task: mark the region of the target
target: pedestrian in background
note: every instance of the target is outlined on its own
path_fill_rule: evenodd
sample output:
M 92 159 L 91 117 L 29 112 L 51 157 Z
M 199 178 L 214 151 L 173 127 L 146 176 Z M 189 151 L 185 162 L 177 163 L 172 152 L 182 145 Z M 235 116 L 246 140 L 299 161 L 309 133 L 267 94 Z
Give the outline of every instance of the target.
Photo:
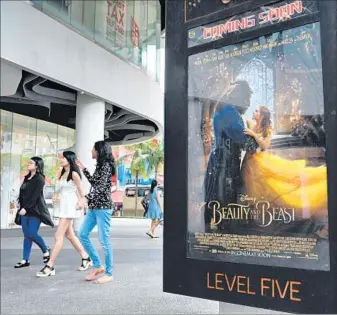
M 150 191 L 147 196 L 149 201 L 148 207 L 148 211 L 146 212 L 145 217 L 151 219 L 151 222 L 150 231 L 146 233 L 150 238 L 158 238 L 158 236 L 156 236 L 155 232 L 163 217 L 163 212 L 161 204 L 160 199 L 159 193 L 157 187 L 158 184 L 156 180 L 152 180 L 151 187 Z

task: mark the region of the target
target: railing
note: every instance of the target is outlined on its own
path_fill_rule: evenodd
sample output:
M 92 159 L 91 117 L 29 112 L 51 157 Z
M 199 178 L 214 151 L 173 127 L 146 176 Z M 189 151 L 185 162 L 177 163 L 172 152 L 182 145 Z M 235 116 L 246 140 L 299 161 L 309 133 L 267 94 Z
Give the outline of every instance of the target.
M 160 6 L 159 1 L 154 0 L 74 0 L 32 0 L 34 7 L 76 30 L 79 33 L 121 58 L 125 61 L 138 67 L 144 71 L 155 80 L 159 81 L 160 63 Z

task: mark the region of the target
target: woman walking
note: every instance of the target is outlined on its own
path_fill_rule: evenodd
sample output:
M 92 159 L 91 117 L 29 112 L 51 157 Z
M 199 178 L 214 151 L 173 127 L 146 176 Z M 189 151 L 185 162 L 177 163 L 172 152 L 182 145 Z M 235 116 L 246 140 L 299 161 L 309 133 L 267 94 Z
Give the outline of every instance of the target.
M 159 193 L 157 187 L 158 184 L 156 180 L 152 180 L 150 192 L 148 195 L 149 203 L 148 210 L 145 216 L 147 218 L 152 219 L 151 224 L 150 231 L 146 233 L 150 238 L 158 238 L 155 233 L 155 231 L 163 217 L 163 213 L 161 205 Z
M 19 201 L 20 208 L 19 213 L 21 216 L 21 225 L 24 236 L 23 249 L 23 259 L 13 267 L 18 268 L 28 267 L 30 264 L 30 257 L 32 245 L 33 242 L 37 244 L 43 253 L 43 262 L 46 263 L 50 260 L 50 251 L 42 237 L 38 234 L 41 223 L 43 223 L 52 227 L 54 226 L 45 202 L 43 195 L 43 189 L 45 184 L 44 171 L 44 161 L 39 157 L 32 157 L 28 163 L 28 175 L 26 175 L 20 188 Z
M 73 219 L 80 217 L 86 202 L 85 201 L 81 180 L 81 174 L 79 168 L 76 164 L 77 157 L 75 153 L 71 151 L 65 151 L 60 161 L 62 169 L 56 189 L 56 193 L 59 193 L 59 207 L 57 207 L 57 217 L 59 218 L 59 222 L 57 230 L 55 234 L 55 242 L 49 262 L 37 274 L 38 277 L 46 277 L 55 275 L 54 263 L 63 246 L 64 239 L 65 235 L 82 258 L 82 262 L 78 270 L 83 271 L 87 270 L 92 264 L 91 260 L 76 235 L 73 229 Z M 56 197 L 54 197 L 52 202 L 56 203 Z
M 85 196 L 88 204 L 88 211 L 80 229 L 79 234 L 80 240 L 82 244 L 92 260 L 94 269 L 85 279 L 92 282 L 97 276 L 106 273 L 94 283 L 103 284 L 113 280 L 112 274 L 113 268 L 113 256 L 110 238 L 110 222 L 112 214 L 112 204 L 111 195 L 112 177 L 115 173 L 115 165 L 110 145 L 104 141 L 99 141 L 94 144 L 92 151 L 92 158 L 97 160 L 96 170 L 92 176 L 83 164 L 77 160 L 77 165 L 82 169 L 84 174 L 87 178 L 91 185 L 90 193 Z M 89 235 L 97 224 L 98 229 L 99 241 L 104 251 L 105 259 L 105 268 L 103 267 L 98 254 L 91 241 Z

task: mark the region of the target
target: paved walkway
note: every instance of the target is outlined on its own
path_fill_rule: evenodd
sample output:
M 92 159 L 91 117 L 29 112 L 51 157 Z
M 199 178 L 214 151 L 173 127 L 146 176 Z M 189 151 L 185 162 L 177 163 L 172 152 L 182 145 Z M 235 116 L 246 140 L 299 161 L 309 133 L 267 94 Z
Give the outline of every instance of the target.
M 33 246 L 30 268 L 15 270 L 12 266 L 21 259 L 22 245 L 22 235 L 20 230 L 1 230 L 1 314 L 123 314 L 219 314 L 219 303 L 210 301 L 162 293 L 162 239 L 149 239 L 145 234 L 148 224 L 147 220 L 114 219 L 111 236 L 114 249 L 115 260 L 115 282 L 100 286 L 83 281 L 85 273 L 76 271 L 76 267 L 80 264 L 80 259 L 67 240 L 57 261 L 56 268 L 57 276 L 44 279 L 40 279 L 35 276 L 36 271 L 40 270 L 43 265 L 40 250 Z M 223 313 L 234 314 L 251 313 L 269 314 L 267 311 L 226 304 L 221 307 Z M 48 244 L 52 245 L 54 229 L 42 228 L 42 234 Z M 97 235 L 93 233 L 94 243 L 98 246 Z M 160 228 L 160 236 L 163 228 Z

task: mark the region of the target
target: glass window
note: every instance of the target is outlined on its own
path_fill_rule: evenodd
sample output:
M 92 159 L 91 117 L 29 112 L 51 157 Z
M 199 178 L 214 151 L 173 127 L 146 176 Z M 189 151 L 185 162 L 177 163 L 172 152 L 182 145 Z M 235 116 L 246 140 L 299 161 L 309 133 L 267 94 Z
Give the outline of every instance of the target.
M 9 184 L 11 175 L 11 153 L 12 135 L 12 131 L 13 115 L 12 113 L 1 110 L 1 132 L 0 137 L 1 156 L 0 160 L 1 166 L 0 170 L 1 172 L 0 186 L 1 190 L 1 228 L 5 228 L 8 227 L 8 222 L 10 217 L 13 213 L 15 209 L 15 204 L 11 202 L 10 196 L 10 192 L 11 188 Z
M 1 110 L 1 175 L 1 228 L 15 227 L 14 220 L 17 208 L 17 200 L 23 176 L 27 174 L 27 165 L 30 158 L 34 156 L 40 156 L 44 159 L 45 165 L 46 184 L 44 192 L 48 207 L 51 209 L 52 205 L 51 199 L 53 195 L 59 167 L 57 156 L 57 152 L 61 152 L 65 150 L 70 150 L 75 151 L 74 145 L 75 141 L 75 130 L 47 122 Z
M 134 20 L 134 11 L 135 1 L 127 1 L 126 3 L 125 18 L 123 22 L 125 24 L 123 28 L 125 37 L 123 46 L 118 46 L 116 51 L 115 52 L 121 57 L 125 60 L 128 61 L 132 62 L 133 58 L 133 47 L 137 46 L 139 37 L 137 37 L 137 26 Z
M 49 14 L 59 19 L 68 23 L 69 25 L 70 21 L 70 15 L 72 1 L 68 0 L 43 0 L 42 3 L 42 11 L 44 11 Z
M 32 118 L 16 114 L 13 114 L 13 121 L 11 153 L 10 172 L 10 200 L 11 204 L 10 211 L 10 217 L 8 221 L 9 226 L 13 226 L 14 224 L 15 211 L 12 212 L 12 206 L 16 201 L 19 195 L 20 186 L 24 176 L 27 174 L 27 165 L 30 158 L 36 155 L 35 153 L 36 139 L 36 124 L 37 120 Z
M 145 43 L 147 36 L 147 1 L 143 0 L 134 2 L 134 22 L 138 29 L 139 35 L 139 41 L 138 46 L 134 46 L 133 62 L 141 68 L 146 69 L 147 57 L 147 48 Z
M 58 142 L 57 148 L 58 152 L 69 150 L 71 151 L 75 151 L 75 130 L 73 129 L 62 126 L 58 126 L 58 138 L 57 142 Z
M 33 0 L 34 6 L 50 15 L 71 25 L 81 33 L 88 37 L 123 59 L 141 68 L 157 81 L 159 80 L 160 60 L 159 56 L 160 44 L 160 1 L 152 0 L 102 0 L 98 1 L 92 0 Z
M 58 141 L 57 132 L 57 126 L 58 125 L 43 121 L 39 120 L 37 122 L 36 154 L 36 155 L 42 157 L 44 161 L 45 183 L 46 186 L 55 186 L 56 182 L 57 158 L 57 139 Z
M 102 45 L 106 48 L 114 51 L 115 47 L 115 30 L 116 20 L 115 5 L 113 0 L 107 1 L 96 1 L 95 20 L 95 41 Z
M 156 79 L 157 65 L 157 44 L 158 38 L 157 9 L 156 2 L 148 1 L 148 6 L 147 35 L 146 39 L 147 53 L 147 74 L 152 77 Z
M 83 33 L 91 38 L 94 38 L 95 18 L 95 1 L 91 0 L 84 1 L 72 1 L 71 3 L 70 10 L 71 24 L 77 29 Z
M 129 188 L 125 190 L 125 195 L 128 197 L 134 197 L 136 193 L 136 190 L 135 189 L 131 189 Z
M 42 8 L 42 1 L 44 0 L 31 0 L 31 2 L 35 5 L 33 6 L 41 10 Z

